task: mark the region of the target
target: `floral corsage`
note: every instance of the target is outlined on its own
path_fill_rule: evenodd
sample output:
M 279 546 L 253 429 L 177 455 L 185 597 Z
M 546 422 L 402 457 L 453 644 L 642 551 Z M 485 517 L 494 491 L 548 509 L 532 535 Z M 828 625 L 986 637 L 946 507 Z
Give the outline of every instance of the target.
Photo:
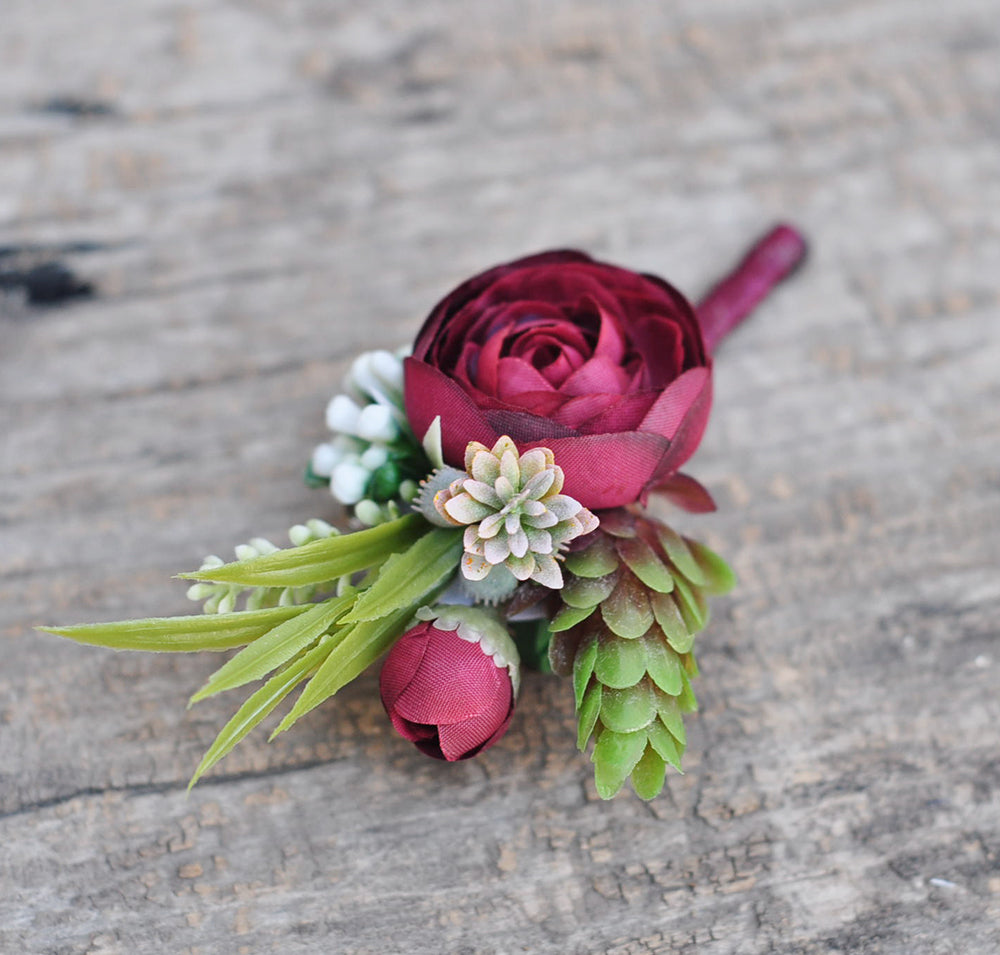
M 715 509 L 709 491 L 681 469 L 700 444 L 711 406 L 713 348 L 804 257 L 805 243 L 792 227 L 778 226 L 695 308 L 670 284 L 568 251 L 545 252 L 495 267 L 464 282 L 433 309 L 410 349 L 364 353 L 352 364 L 344 388 L 325 409 L 330 438 L 315 449 L 305 472 L 308 483 L 325 487 L 353 514 L 349 533 L 317 519 L 292 527 L 287 549 L 258 538 L 237 548 L 233 563 L 210 556 L 189 578 L 188 596 L 204 604 L 204 614 L 45 629 L 77 641 L 119 649 L 162 651 L 227 651 L 239 648 L 191 699 L 258 684 L 220 732 L 195 771 L 192 785 L 298 688 L 302 688 L 272 734 L 281 733 L 381 658 L 380 693 L 393 727 L 425 754 L 450 761 L 473 757 L 500 740 L 514 715 L 522 664 L 571 678 L 578 721 L 577 746 L 592 749 L 597 793 L 608 799 L 627 781 L 646 800 L 661 792 L 667 763 L 679 769 L 685 745 L 684 715 L 696 709 L 694 638 L 708 621 L 708 597 L 729 591 L 735 578 L 724 561 L 699 541 L 681 535 L 646 509 L 653 494 L 693 514 Z

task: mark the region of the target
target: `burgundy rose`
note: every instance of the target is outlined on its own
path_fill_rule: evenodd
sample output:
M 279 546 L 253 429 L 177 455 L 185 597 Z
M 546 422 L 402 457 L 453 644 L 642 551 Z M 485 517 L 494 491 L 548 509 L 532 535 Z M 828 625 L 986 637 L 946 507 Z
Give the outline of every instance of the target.
M 699 446 L 711 405 L 711 362 L 694 309 L 678 291 L 661 279 L 598 262 L 577 251 L 552 251 L 495 267 L 463 283 L 435 307 L 418 335 L 411 358 L 405 362 L 405 397 L 408 419 L 420 438 L 440 414 L 446 462 L 461 468 L 467 443 L 475 440 L 492 447 L 500 435 L 509 435 L 522 451 L 541 446 L 550 448 L 565 474 L 565 492 L 588 508 L 608 508 L 634 502 L 671 477 Z M 697 507 L 699 492 L 682 478 L 676 489 Z
M 438 608 L 436 620 L 422 622 L 403 635 L 389 653 L 380 674 L 381 700 L 397 732 L 429 756 L 450 761 L 470 758 L 490 747 L 505 733 L 513 714 L 518 668 L 517 652 L 503 626 L 483 610 L 468 607 Z

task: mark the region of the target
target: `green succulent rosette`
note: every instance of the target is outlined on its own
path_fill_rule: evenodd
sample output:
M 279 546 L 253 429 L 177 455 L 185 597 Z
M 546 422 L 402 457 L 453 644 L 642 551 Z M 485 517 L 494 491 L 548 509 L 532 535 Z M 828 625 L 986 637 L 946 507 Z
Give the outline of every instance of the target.
M 698 541 L 679 535 L 667 525 L 639 511 L 618 509 L 600 513 L 600 526 L 564 561 L 567 581 L 560 593 L 562 607 L 550 624 L 549 658 L 554 672 L 573 679 L 578 723 L 578 747 L 583 751 L 592 739 L 596 789 L 602 798 L 612 798 L 629 778 L 637 795 L 650 800 L 662 790 L 667 764 L 679 770 L 686 743 L 684 715 L 698 708 L 691 681 L 699 673 L 693 650 L 695 636 L 709 622 L 708 597 L 728 592 L 735 583 L 734 575 L 724 560 Z

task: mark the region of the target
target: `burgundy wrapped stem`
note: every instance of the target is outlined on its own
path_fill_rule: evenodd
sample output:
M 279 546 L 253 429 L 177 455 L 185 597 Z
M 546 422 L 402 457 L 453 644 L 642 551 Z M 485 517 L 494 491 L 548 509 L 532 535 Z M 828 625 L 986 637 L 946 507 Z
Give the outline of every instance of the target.
M 747 317 L 775 286 L 795 271 L 804 260 L 807 250 L 806 242 L 799 232 L 787 224 L 779 224 L 755 243 L 736 268 L 715 285 L 696 308 L 706 345 L 710 352 L 714 350 L 720 340 Z

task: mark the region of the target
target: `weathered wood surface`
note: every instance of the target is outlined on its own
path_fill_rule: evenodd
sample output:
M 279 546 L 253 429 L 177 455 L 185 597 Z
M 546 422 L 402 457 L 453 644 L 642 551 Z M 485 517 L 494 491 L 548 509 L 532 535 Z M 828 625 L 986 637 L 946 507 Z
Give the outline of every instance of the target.
M 1000 253 L 1000 18 L 995 0 L 895 0 L 497 3 L 168 0 L 4 0 L 0 22 L 0 415 L 2 419 L 0 506 L 0 951 L 50 953 L 243 952 L 992 953 L 1000 948 L 1000 774 L 997 621 L 1000 610 L 1000 347 L 997 282 Z M 812 263 L 719 353 L 714 424 L 691 469 L 715 492 L 722 510 L 697 524 L 736 564 L 742 583 L 701 640 L 700 716 L 692 723 L 687 770 L 656 803 L 596 799 L 587 760 L 574 752 L 571 693 L 557 678 L 529 677 L 511 734 L 483 758 L 453 767 L 426 760 L 389 730 L 368 675 L 271 747 L 256 735 L 186 798 L 186 779 L 232 706 L 226 698 L 183 709 L 216 660 L 115 654 L 32 633 L 31 626 L 189 610 L 174 573 L 258 533 L 274 538 L 305 516 L 336 514 L 326 497 L 299 484 L 300 462 L 323 433 L 322 410 L 353 352 L 409 339 L 433 300 L 474 269 L 548 245 L 570 245 L 667 276 L 696 295 L 757 231 L 782 215 L 796 218 L 815 239 Z M 31 268 L 59 263 L 94 290 L 53 307 L 27 300 L 61 292 Z

